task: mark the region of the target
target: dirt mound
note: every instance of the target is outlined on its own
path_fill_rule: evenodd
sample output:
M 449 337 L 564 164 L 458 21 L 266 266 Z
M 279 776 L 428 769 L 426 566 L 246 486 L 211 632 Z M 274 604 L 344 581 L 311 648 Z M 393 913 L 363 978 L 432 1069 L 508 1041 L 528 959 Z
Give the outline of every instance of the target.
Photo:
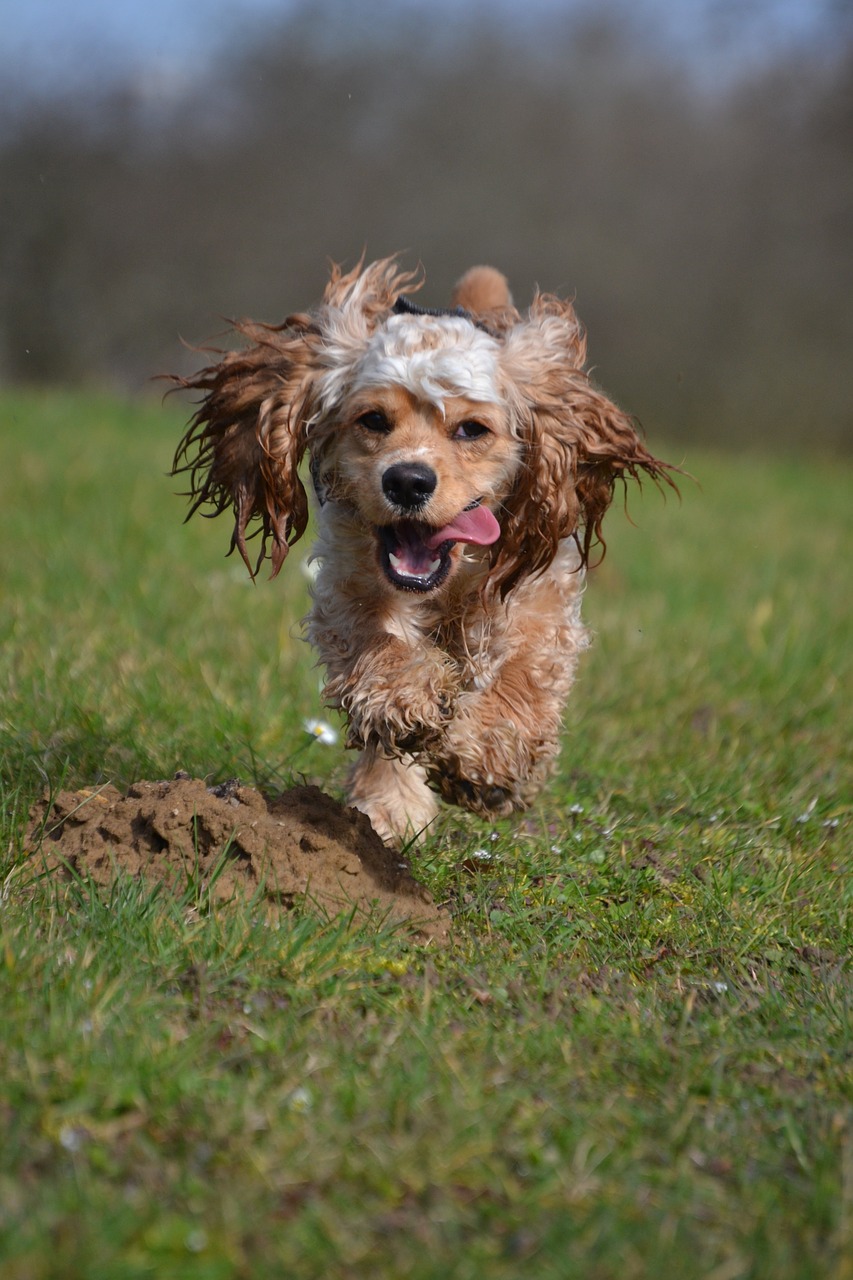
M 113 785 L 60 793 L 33 806 L 26 847 L 40 848 L 49 869 L 62 876 L 75 871 L 91 876 L 98 884 L 109 884 L 117 871 L 185 887 L 188 873 L 211 885 L 211 894 L 219 901 L 260 890 L 271 905 L 319 910 L 328 916 L 351 911 L 409 923 L 422 940 L 446 941 L 450 917 L 435 904 L 428 890 L 414 879 L 403 856 L 385 846 L 362 813 L 340 805 L 316 787 L 301 786 L 270 798 L 235 781 L 212 787 L 180 773 L 171 781 L 138 781 L 124 795 Z

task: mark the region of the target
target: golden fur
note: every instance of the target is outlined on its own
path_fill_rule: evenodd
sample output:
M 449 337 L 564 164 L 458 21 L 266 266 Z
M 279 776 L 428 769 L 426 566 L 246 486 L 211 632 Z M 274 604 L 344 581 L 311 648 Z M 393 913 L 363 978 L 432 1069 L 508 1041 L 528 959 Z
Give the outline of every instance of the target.
M 670 484 L 667 467 L 647 452 L 630 419 L 592 385 L 585 371 L 586 341 L 570 302 L 538 293 L 525 316 L 515 310 L 504 277 L 490 267 L 472 268 L 456 286 L 452 312 L 426 312 L 407 301 L 421 282 L 389 258 L 345 274 L 335 267 L 320 307 L 273 327 L 246 321 L 235 326 L 247 343 L 179 384 L 203 395 L 176 456 L 175 470 L 190 472 L 192 508 L 234 509 L 233 543 L 253 573 L 269 554 L 275 575 L 307 525 L 308 502 L 298 466 L 307 453 L 318 504 L 317 574 L 307 632 L 326 670 L 325 700 L 346 713 L 349 745 L 362 751 L 350 778 L 350 797 L 387 841 L 420 834 L 437 813 L 434 792 L 481 815 L 502 815 L 528 806 L 546 778 L 558 749 L 561 715 L 586 638 L 580 618 L 584 571 L 617 481 L 643 473 Z M 247 528 L 254 519 L 260 523 L 260 550 L 254 570 L 247 556 Z

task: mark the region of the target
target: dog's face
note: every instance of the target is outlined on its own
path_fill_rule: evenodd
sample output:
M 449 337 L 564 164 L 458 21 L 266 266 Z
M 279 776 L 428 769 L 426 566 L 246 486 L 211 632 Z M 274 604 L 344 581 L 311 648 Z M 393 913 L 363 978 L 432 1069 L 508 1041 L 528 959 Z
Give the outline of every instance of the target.
M 419 282 L 388 259 L 345 273 L 334 267 L 321 307 L 273 327 L 246 321 L 237 326 L 249 346 L 228 353 L 180 385 L 204 394 L 178 451 L 174 468 L 190 473 L 193 510 L 206 505 L 216 513 L 232 507 L 235 519 L 232 541 L 253 573 L 268 554 L 275 574 L 308 524 L 308 506 L 299 466 L 307 449 L 317 496 L 351 514 L 372 545 L 381 582 L 392 589 L 425 594 L 438 592 L 459 569 L 465 544 L 480 547 L 490 563 L 485 588 L 505 596 L 519 580 L 548 568 L 564 538 L 575 536 L 585 562 L 619 480 L 644 474 L 670 485 L 669 469 L 646 451 L 631 420 L 592 385 L 585 371 L 586 343 L 571 302 L 538 293 L 525 316 L 513 309 L 504 279 L 489 268 L 475 268 L 456 286 L 456 312 L 425 312 L 405 303 Z M 262 543 L 254 571 L 247 552 L 247 527 L 259 519 Z
M 334 380 L 335 397 L 314 434 L 315 474 L 326 498 L 349 508 L 372 533 L 377 561 L 385 580 L 395 589 L 425 594 L 438 590 L 457 570 L 464 545 L 489 546 L 500 538 L 499 509 L 513 487 L 521 450 L 501 387 L 498 341 L 469 322 L 455 317 L 395 316 L 376 333 L 354 365 L 340 395 L 340 378 Z

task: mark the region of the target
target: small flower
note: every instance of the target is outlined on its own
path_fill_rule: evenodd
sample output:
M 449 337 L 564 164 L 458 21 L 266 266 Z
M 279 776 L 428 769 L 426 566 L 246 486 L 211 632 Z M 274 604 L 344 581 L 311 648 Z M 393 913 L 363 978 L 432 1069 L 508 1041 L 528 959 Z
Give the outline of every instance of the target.
M 60 1145 L 66 1150 L 72 1153 L 79 1151 L 84 1145 L 89 1136 L 88 1132 L 84 1127 L 66 1123 L 59 1131 L 58 1138 Z
M 319 719 L 313 718 L 304 721 L 304 729 L 311 737 L 326 745 L 335 745 L 338 740 L 338 732 L 334 727 Z
M 188 1251 L 192 1253 L 201 1253 L 207 1248 L 208 1238 L 206 1232 L 200 1228 L 196 1228 L 189 1231 L 185 1239 L 185 1246 Z
M 304 1113 L 311 1110 L 313 1103 L 313 1097 L 310 1089 L 303 1087 L 297 1087 L 290 1094 L 287 1100 L 287 1104 L 290 1110 L 297 1113 Z
M 815 796 L 809 803 L 805 811 L 796 818 L 796 822 L 799 824 L 804 824 L 810 821 L 817 805 L 817 799 Z

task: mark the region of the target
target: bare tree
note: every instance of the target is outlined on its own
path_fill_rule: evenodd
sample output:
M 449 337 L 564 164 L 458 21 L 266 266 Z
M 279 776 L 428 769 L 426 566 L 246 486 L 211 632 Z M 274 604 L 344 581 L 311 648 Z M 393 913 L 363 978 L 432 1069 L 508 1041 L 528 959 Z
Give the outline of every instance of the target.
M 274 319 L 317 298 L 329 258 L 347 261 L 403 249 L 428 267 L 427 300 L 441 302 L 456 276 L 474 261 L 490 260 L 507 272 L 520 302 L 534 285 L 575 293 L 601 375 L 656 435 L 741 443 L 749 439 L 837 448 L 851 445 L 853 236 L 853 30 L 838 19 L 836 47 L 776 61 L 714 90 L 698 86 L 618 2 L 520 34 L 480 8 L 441 28 L 418 9 L 358 6 L 359 24 L 340 0 L 299 9 L 258 47 L 231 53 L 193 93 L 154 112 L 128 89 L 106 99 L 59 102 L 7 121 L 0 137 L 0 377 L 9 380 L 104 380 L 140 389 L 152 373 L 190 363 L 177 338 L 200 339 L 224 327 L 223 317 L 245 314 Z

